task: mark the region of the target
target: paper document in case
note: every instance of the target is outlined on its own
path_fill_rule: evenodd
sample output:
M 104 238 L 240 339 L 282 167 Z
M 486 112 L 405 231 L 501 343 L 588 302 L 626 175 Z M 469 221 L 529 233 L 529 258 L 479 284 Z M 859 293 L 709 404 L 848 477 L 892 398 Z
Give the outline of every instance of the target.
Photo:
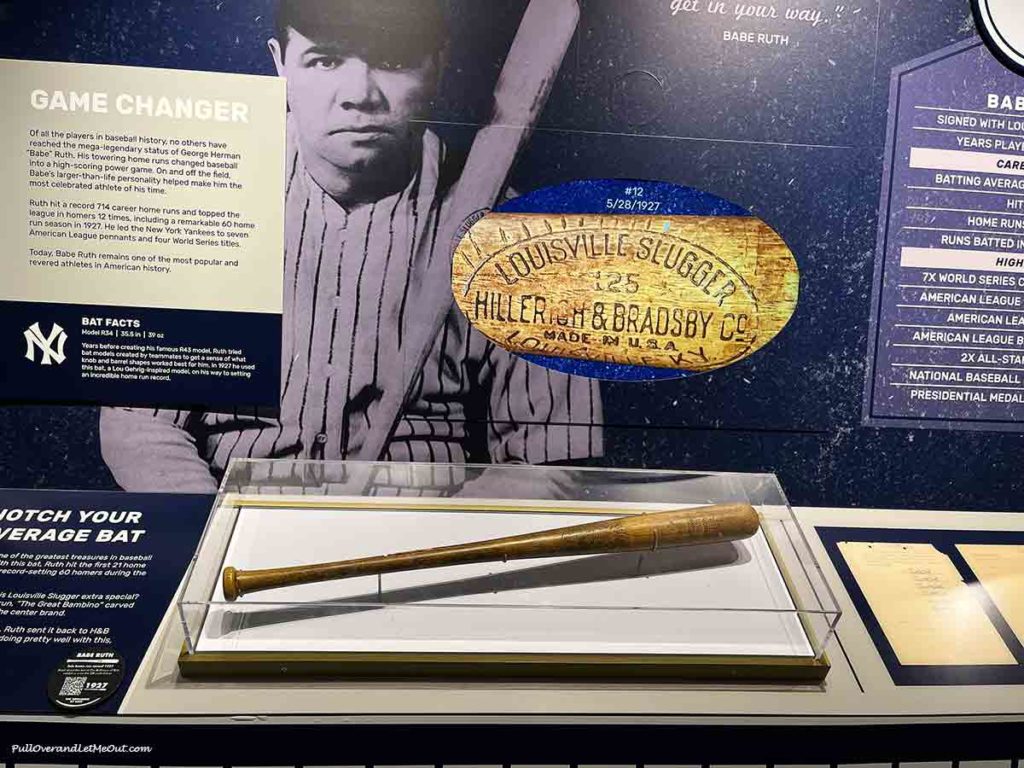
M 901 665 L 1016 665 L 1017 661 L 1005 644 L 973 592 L 975 588 L 966 584 L 950 559 L 929 543 L 839 542 L 839 548 Z
M 958 544 L 957 548 L 977 577 L 982 587 L 1005 619 L 1018 639 L 1024 642 L 1024 545 L 974 545 Z

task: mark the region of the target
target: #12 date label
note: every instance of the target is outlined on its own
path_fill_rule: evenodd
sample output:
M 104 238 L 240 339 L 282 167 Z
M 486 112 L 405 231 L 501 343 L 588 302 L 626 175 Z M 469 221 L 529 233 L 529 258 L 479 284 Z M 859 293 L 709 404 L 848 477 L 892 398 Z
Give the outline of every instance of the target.
M 764 222 L 715 196 L 663 183 L 602 181 L 567 184 L 575 212 L 568 212 L 569 203 L 548 189 L 531 204 L 529 195 L 482 217 L 462 236 L 453 258 L 453 289 L 457 305 L 480 332 L 509 351 L 554 369 L 601 378 L 647 380 L 707 372 L 741 361 L 769 343 L 788 322 L 798 302 L 799 276 L 795 259 L 781 237 Z M 588 200 L 587 185 L 599 185 L 597 198 Z

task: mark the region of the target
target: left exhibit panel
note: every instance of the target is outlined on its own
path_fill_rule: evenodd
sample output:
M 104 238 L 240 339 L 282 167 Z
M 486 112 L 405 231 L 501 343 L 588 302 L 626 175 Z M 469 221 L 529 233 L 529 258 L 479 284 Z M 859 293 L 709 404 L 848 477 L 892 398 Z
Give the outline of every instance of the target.
M 0 489 L 0 650 L 5 658 L 0 673 L 0 715 L 66 712 L 113 714 L 116 710 L 186 570 L 190 554 L 207 518 L 211 497 L 180 494 L 170 495 Z
M 272 77 L 115 66 L 0 60 L 0 88 L 6 107 L 0 118 L 0 168 L 6 181 L 0 220 L 6 238 L 0 254 L 0 398 L 22 402 L 277 406 L 280 384 L 286 100 L 284 82 Z

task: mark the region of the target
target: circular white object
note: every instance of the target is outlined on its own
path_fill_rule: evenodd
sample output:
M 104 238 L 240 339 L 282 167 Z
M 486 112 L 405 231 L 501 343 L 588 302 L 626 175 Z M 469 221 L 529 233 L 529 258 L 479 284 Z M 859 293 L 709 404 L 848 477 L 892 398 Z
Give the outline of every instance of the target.
M 1006 64 L 1020 73 L 1024 74 L 1024 4 L 1019 0 L 972 0 L 976 21 L 980 31 L 994 53 Z

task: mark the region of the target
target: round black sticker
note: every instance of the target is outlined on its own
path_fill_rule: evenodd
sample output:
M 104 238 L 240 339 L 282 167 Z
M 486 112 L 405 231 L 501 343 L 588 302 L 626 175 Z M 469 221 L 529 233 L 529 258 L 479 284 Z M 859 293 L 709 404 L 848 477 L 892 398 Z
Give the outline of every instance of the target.
M 1005 65 L 1018 74 L 1024 74 L 1024 14 L 1021 10 L 1019 0 L 970 0 L 977 28 L 991 51 Z
M 48 695 L 51 702 L 59 709 L 71 711 L 83 711 L 93 708 L 112 696 L 123 680 L 125 667 L 123 659 L 117 652 L 107 649 L 84 649 L 75 652 L 50 673 L 48 680 Z

